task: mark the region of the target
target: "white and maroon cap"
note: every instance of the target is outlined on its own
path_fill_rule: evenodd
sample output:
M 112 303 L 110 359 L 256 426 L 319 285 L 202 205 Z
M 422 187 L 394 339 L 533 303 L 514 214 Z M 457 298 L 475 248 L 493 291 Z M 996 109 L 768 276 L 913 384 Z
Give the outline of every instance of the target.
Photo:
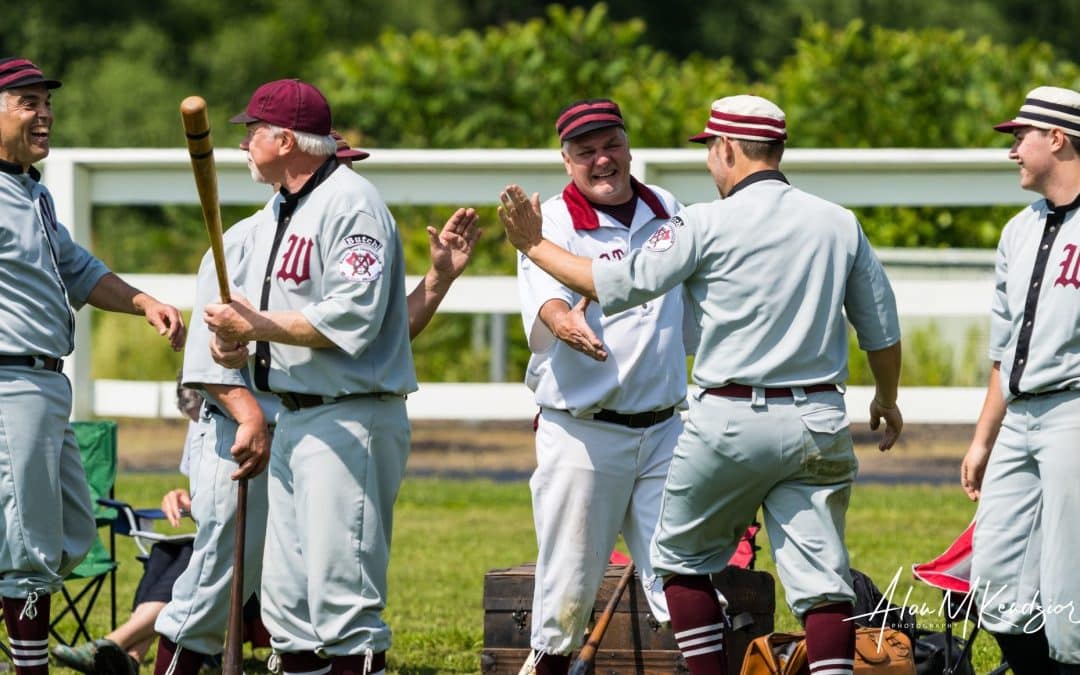
M 1080 92 L 1064 88 L 1048 86 L 1040 86 L 1029 92 L 1017 116 L 1010 120 L 995 125 L 994 129 L 1008 134 L 1018 127 L 1030 126 L 1042 129 L 1060 128 L 1067 134 L 1080 137 Z
M 711 106 L 710 116 L 704 131 L 690 138 L 692 142 L 705 143 L 709 138 L 723 136 L 737 139 L 768 142 L 785 141 L 787 138 L 785 113 L 776 105 L 765 98 L 744 94 L 721 98 L 714 101 Z

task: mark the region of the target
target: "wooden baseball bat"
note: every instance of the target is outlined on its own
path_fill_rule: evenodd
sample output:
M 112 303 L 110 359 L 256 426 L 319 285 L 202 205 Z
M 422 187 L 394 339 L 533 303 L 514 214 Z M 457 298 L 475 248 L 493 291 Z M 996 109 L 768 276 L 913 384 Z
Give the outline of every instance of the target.
M 223 233 L 218 192 L 216 168 L 206 102 L 200 96 L 189 96 L 182 101 L 180 108 L 193 172 L 214 259 L 218 284 L 222 303 L 231 301 L 223 244 Z M 244 555 L 246 522 L 247 478 L 240 478 L 237 488 L 236 528 L 229 616 L 221 675 L 242 675 Z
M 619 580 L 603 612 L 595 624 L 588 639 L 569 669 L 569 675 L 588 675 L 594 672 L 597 651 L 624 591 L 634 576 L 636 566 L 631 562 L 626 568 Z

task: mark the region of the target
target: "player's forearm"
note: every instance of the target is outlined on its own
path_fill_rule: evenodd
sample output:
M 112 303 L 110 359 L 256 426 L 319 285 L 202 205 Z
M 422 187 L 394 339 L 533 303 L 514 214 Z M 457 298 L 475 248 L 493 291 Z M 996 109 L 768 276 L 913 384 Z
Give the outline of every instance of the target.
M 313 326 L 301 312 L 295 311 L 263 311 L 257 313 L 252 319 L 252 329 L 248 340 L 257 341 L 266 341 L 312 348 L 331 348 L 337 346 Z
M 901 365 L 901 344 L 898 342 L 891 346 L 883 349 L 866 352 L 870 369 L 875 381 L 875 399 L 880 407 L 891 408 L 896 406 Z
M 986 448 L 991 448 L 994 444 L 1006 412 L 1006 405 L 1000 383 L 1000 362 L 994 362 L 991 371 L 986 396 L 978 419 L 976 423 L 973 439 L 973 444 L 978 444 Z
M 158 302 L 154 298 L 130 285 L 114 273 L 110 272 L 101 277 L 90 293 L 86 301 L 91 305 L 102 310 L 139 315 L 145 314 L 145 307 L 149 304 Z
M 261 408 L 251 391 L 245 386 L 204 383 L 203 385 L 206 390 L 231 417 L 241 424 L 248 423 L 253 423 L 257 425 L 265 425 L 266 421 Z
M 592 272 L 592 260 L 588 258 L 574 255 L 545 239 L 541 239 L 540 242 L 530 247 L 525 253 L 537 265 L 561 283 L 579 294 L 594 300 L 598 300 Z
M 421 281 L 407 298 L 409 329 L 410 340 L 414 339 L 428 324 L 433 317 L 438 307 L 447 294 L 453 280 L 442 277 L 431 267 Z

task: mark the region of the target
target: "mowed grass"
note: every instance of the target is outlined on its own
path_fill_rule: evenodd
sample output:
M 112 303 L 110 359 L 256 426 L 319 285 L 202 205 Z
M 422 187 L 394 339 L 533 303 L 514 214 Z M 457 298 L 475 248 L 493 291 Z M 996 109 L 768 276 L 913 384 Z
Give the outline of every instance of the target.
M 483 580 L 487 571 L 534 560 L 536 551 L 528 486 L 523 482 L 501 483 L 408 478 L 403 486 L 396 510 L 388 608 L 384 616 L 394 631 L 394 645 L 389 654 L 389 672 L 413 675 L 479 672 L 479 655 L 483 645 Z M 921 626 L 941 631 L 941 617 L 936 611 L 942 594 L 911 579 L 910 564 L 936 558 L 969 522 L 975 508 L 956 487 L 858 485 L 848 515 L 847 537 L 853 566 L 869 574 L 883 590 L 896 573 L 900 573 L 895 602 L 925 604 L 931 610 L 919 619 Z M 163 492 L 182 483 L 182 476 L 163 474 L 126 474 L 118 480 L 117 496 L 139 506 L 155 505 Z M 125 619 L 142 568 L 134 559 L 134 546 L 120 537 L 118 595 L 120 621 Z M 986 673 L 998 662 L 999 654 L 993 640 L 983 634 L 975 641 L 975 670 Z M 795 630 L 799 627 L 788 611 L 778 584 L 776 630 Z M 107 597 L 102 597 L 91 619 L 92 632 L 98 637 L 108 631 Z M 764 534 L 757 567 L 775 573 Z M 267 672 L 254 657 L 244 665 L 247 673 Z M 308 527 L 333 527 L 332 519 Z M 144 663 L 141 673 L 152 673 L 151 663 Z M 55 667 L 56 674 L 73 672 Z

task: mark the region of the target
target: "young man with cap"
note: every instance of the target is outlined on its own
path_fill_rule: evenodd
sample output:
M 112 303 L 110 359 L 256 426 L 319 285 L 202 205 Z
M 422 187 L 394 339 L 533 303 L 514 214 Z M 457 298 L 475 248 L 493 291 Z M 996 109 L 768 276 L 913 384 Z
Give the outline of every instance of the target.
M 1020 186 L 1044 196 L 1006 223 L 997 249 L 996 288 L 992 306 L 989 355 L 993 363 L 986 398 L 961 470 L 962 486 L 970 498 L 979 500 L 973 544 L 972 578 L 978 580 L 982 625 L 993 633 L 1015 673 L 1080 673 L 1080 619 L 1075 611 L 1062 611 L 1080 601 L 1080 582 L 1074 566 L 1080 539 L 1073 521 L 1080 509 L 1080 332 L 1080 105 L 1080 91 L 1044 86 L 1031 90 L 1017 116 L 994 127 L 1015 137 L 1008 156 L 1020 165 Z
M 238 294 L 229 305 L 209 303 L 203 316 L 215 337 L 211 347 L 218 362 L 233 368 L 246 362 L 246 342 L 256 342 L 251 380 L 257 390 L 273 393 L 283 404 L 273 440 L 268 490 L 269 512 L 262 580 L 263 617 L 284 673 L 382 673 L 391 632 L 382 619 L 394 502 L 403 473 L 411 436 L 403 397 L 417 388 L 409 341 L 411 325 L 422 326 L 431 314 L 415 316 L 406 297 L 402 248 L 395 221 L 372 184 L 338 163 L 328 102 L 314 86 L 298 80 L 279 80 L 260 86 L 236 122 L 248 125 L 247 147 L 253 175 L 282 187 L 258 217 L 240 292 L 260 299 L 257 310 Z M 474 210 L 458 209 L 440 234 L 429 228 L 429 238 L 440 239 L 440 254 L 457 261 L 467 257 L 476 236 Z M 422 284 L 421 301 L 443 297 L 451 279 L 436 276 Z
M 896 401 L 900 361 L 899 326 L 892 289 L 853 213 L 790 186 L 778 168 L 787 136 L 785 115 L 772 101 L 741 94 L 714 101 L 706 131 L 690 139 L 708 145 L 707 163 L 722 200 L 689 206 L 661 226 L 645 245 L 619 260 L 579 258 L 559 248 L 541 232 L 539 202 L 514 185 L 502 193 L 500 213 L 511 242 L 533 262 L 611 314 L 648 301 L 682 284 L 695 300 L 694 314 L 702 334 L 692 377 L 703 391 L 691 400 L 689 416 L 671 462 L 651 553 L 653 568 L 663 578 L 673 631 L 692 674 L 726 673 L 723 609 L 708 575 L 724 568 L 759 507 L 763 507 L 773 555 L 792 612 L 805 624 L 811 673 L 851 674 L 854 654 L 853 594 L 844 539 L 844 517 L 857 467 L 841 389 L 847 374 L 847 314 L 867 355 L 878 387 L 870 408 L 871 428 L 887 423 L 879 448 L 891 448 L 903 425 Z
M 537 467 L 530 481 L 538 549 L 532 619 L 532 664 L 540 675 L 567 673 L 570 653 L 581 645 L 595 597 L 620 530 L 637 566 L 654 618 L 667 622 L 666 604 L 648 561 L 648 545 L 655 527 L 664 477 L 682 424 L 677 408 L 685 405 L 687 348 L 684 344 L 684 299 L 677 289 L 648 304 L 606 318 L 584 298 L 521 256 L 517 267 L 523 323 L 532 354 L 525 377 L 540 409 L 536 422 Z M 544 204 L 543 234 L 568 250 L 591 259 L 619 259 L 642 246 L 681 205 L 667 190 L 642 184 L 630 175 L 630 144 L 618 104 L 609 99 L 588 99 L 566 106 L 555 123 L 570 184 Z
M 142 315 L 177 350 L 183 347 L 185 331 L 179 311 L 128 285 L 70 237 L 68 230 L 58 222 L 52 197 L 39 180 L 40 174 L 32 165 L 48 156 L 53 116 L 50 91 L 61 86 L 60 81 L 49 79 L 29 60 L 12 57 L 0 59 L 0 213 L 4 234 L 0 239 L 0 418 L 3 422 L 0 437 L 0 507 L 3 513 L 4 546 L 0 546 L 0 595 L 17 674 L 44 673 L 48 670 L 47 648 L 51 594 L 60 589 L 64 578 L 84 557 L 97 533 L 79 450 L 69 421 L 72 389 L 62 373 L 62 359 L 74 349 L 74 310 L 87 303 L 104 310 Z

